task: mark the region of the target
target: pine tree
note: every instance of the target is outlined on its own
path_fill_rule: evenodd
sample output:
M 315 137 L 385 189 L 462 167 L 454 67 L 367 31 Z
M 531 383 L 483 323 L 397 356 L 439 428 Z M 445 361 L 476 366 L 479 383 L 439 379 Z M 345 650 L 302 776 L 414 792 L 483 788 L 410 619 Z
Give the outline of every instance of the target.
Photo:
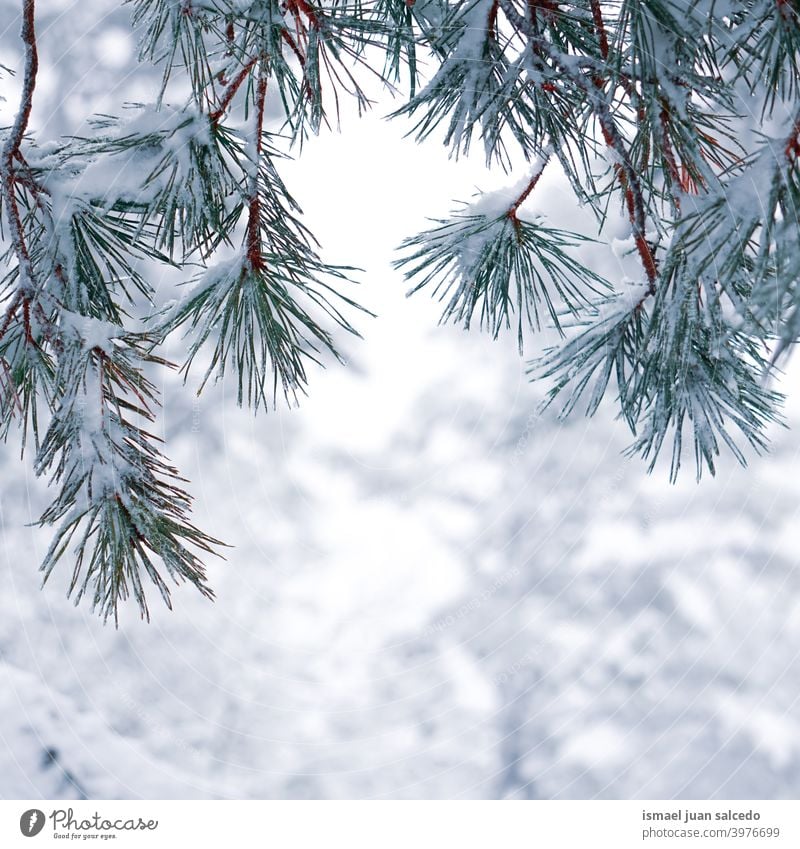
M 477 139 L 489 164 L 507 170 L 522 158 L 529 168 L 512 188 L 483 194 L 403 243 L 396 263 L 417 290 L 427 288 L 444 301 L 443 319 L 498 334 L 513 325 L 520 349 L 537 329 L 555 327 L 563 341 L 530 362 L 531 377 L 549 381 L 548 403 L 558 402 L 564 416 L 580 405 L 590 416 L 609 395 L 635 437 L 630 450 L 653 465 L 666 446 L 674 479 L 690 441 L 698 475 L 714 468 L 724 445 L 744 464 L 746 447 L 765 449 L 767 425 L 780 420 L 781 396 L 769 382 L 800 333 L 798 214 L 800 195 L 800 9 L 796 0 L 636 0 L 560 2 L 553 0 L 128 0 L 140 40 L 140 59 L 163 69 L 162 85 L 150 104 L 93 120 L 91 135 L 37 144 L 28 131 L 38 67 L 34 0 L 22 0 L 22 94 L 14 125 L 3 131 L 0 182 L 6 272 L 0 294 L 0 419 L 4 439 L 14 425 L 33 448 L 35 473 L 50 476 L 56 496 L 39 521 L 57 529 L 42 566 L 46 579 L 62 556 L 75 557 L 70 592 L 117 622 L 119 603 L 131 595 L 147 618 L 146 577 L 170 605 L 170 581 L 188 581 L 211 598 L 200 556 L 218 552 L 222 543 L 191 525 L 191 499 L 150 430 L 159 402 L 151 370 L 173 366 L 157 353 L 171 333 L 186 336 L 185 376 L 201 356 L 201 383 L 233 373 L 240 403 L 263 410 L 305 391 L 308 363 L 336 354 L 335 328 L 355 334 L 359 306 L 350 296 L 354 268 L 328 265 L 279 172 L 283 137 L 296 144 L 334 122 L 341 97 L 353 97 L 360 111 L 370 106 L 362 81 L 371 76 L 409 97 L 393 114 L 412 117 L 419 141 L 441 132 L 454 155 L 466 154 Z M 524 209 L 547 168 L 562 168 L 579 203 L 597 218 L 596 236 L 557 229 Z M 640 267 L 637 280 L 608 281 L 582 261 L 580 247 L 592 239 L 607 240 L 612 211 L 628 221 L 628 250 Z M 188 289 L 159 311 L 145 271 L 149 262 L 199 270 Z M 273 128 L 266 120 L 268 98 L 283 115 Z M 190 96 L 175 106 L 170 93 L 188 85 Z

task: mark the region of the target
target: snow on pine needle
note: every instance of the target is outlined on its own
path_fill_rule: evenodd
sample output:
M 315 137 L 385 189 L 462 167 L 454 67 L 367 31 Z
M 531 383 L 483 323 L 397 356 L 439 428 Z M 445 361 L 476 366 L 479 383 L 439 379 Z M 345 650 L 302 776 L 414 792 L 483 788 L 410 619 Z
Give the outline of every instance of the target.
M 208 257 L 234 227 L 243 210 L 244 198 L 242 163 L 245 159 L 245 140 L 241 135 L 191 107 L 180 109 L 168 106 L 138 105 L 123 119 L 99 118 L 92 121 L 93 135 L 72 138 L 56 153 L 47 158 L 57 166 L 49 181 L 70 179 L 60 192 L 137 223 L 139 236 L 146 237 L 154 251 L 165 251 L 170 258 L 178 258 L 195 251 Z
M 209 554 L 222 543 L 198 530 L 187 520 L 192 498 L 178 485 L 183 480 L 157 448 L 158 439 L 144 428 L 154 419 L 153 408 L 157 404 L 156 387 L 143 375 L 143 365 L 159 360 L 147 351 L 149 339 L 73 316 L 64 329 L 56 382 L 66 388 L 46 433 L 36 459 L 36 474 L 50 473 L 54 484 L 61 486 L 56 497 L 42 515 L 39 524 L 57 524 L 57 531 L 41 566 L 46 581 L 68 548 L 74 544 L 75 563 L 68 591 L 77 604 L 85 595 L 104 618 L 118 621 L 120 603 L 133 596 L 143 618 L 150 619 L 144 579 L 152 583 L 167 606 L 171 606 L 169 586 L 161 570 L 175 583 L 189 581 L 208 597 L 214 597 L 205 580 L 205 570 L 194 549 Z
M 723 445 L 744 462 L 739 439 L 761 451 L 769 423 L 779 417 L 780 397 L 766 388 L 773 363 L 792 349 L 800 331 L 798 273 L 800 17 L 795 3 L 754 0 L 744 4 L 663 0 L 529 4 L 523 0 L 373 0 L 213 0 L 132 0 L 140 59 L 157 65 L 163 79 L 154 104 L 96 120 L 85 135 L 36 144 L 29 127 L 38 71 L 35 0 L 22 0 L 21 96 L 13 123 L 3 134 L 0 166 L 5 274 L 0 283 L 0 421 L 5 436 L 14 423 L 39 451 L 45 430 L 50 460 L 40 457 L 36 468 L 53 470 L 53 454 L 73 451 L 77 385 L 95 371 L 112 407 L 123 409 L 110 374 L 127 357 L 132 385 L 159 364 L 155 350 L 173 330 L 187 332 L 186 371 L 204 348 L 210 355 L 202 382 L 234 373 L 240 401 L 261 409 L 279 393 L 292 399 L 306 387 L 308 363 L 335 355 L 335 333 L 356 332 L 349 266 L 328 265 L 278 173 L 277 136 L 296 142 L 333 122 L 344 96 L 360 111 L 371 105 L 363 79 L 395 92 L 407 81 L 408 100 L 393 113 L 414 120 L 418 140 L 440 136 L 456 157 L 479 139 L 488 165 L 534 162 L 532 176 L 509 192 L 490 193 L 404 241 L 399 265 L 415 290 L 429 289 L 445 302 L 443 319 L 486 329 L 494 336 L 513 325 L 520 347 L 526 330 L 552 325 L 566 337 L 560 349 L 547 351 L 532 375 L 546 375 L 569 411 L 582 396 L 592 412 L 610 391 L 649 463 L 671 441 L 675 476 L 683 444 L 693 443 L 698 468 L 712 469 Z M 555 228 L 525 213 L 523 205 L 548 161 L 561 167 L 576 198 L 599 222 L 598 239 L 628 244 L 641 271 L 631 292 L 578 258 L 589 237 Z M 130 527 L 109 501 L 108 538 L 92 533 L 85 543 L 107 539 L 93 554 L 80 554 L 107 587 L 115 581 L 115 559 L 128 545 L 129 587 L 150 566 L 137 554 L 135 525 L 145 551 L 160 552 L 167 569 L 193 568 L 161 533 L 168 524 L 179 539 L 188 507 L 168 483 Z M 149 276 L 152 262 L 181 267 L 196 285 L 169 311 L 139 329 L 159 308 Z M 85 360 L 77 357 L 73 314 L 118 328 L 111 350 L 95 344 L 98 325 L 81 337 Z M 61 474 L 52 520 L 66 515 L 80 488 Z M 147 470 L 117 475 L 117 496 L 132 503 Z M 148 472 L 167 482 L 172 472 L 158 460 Z M 614 211 L 620 212 L 627 232 L 608 233 Z M 126 419 L 146 456 L 144 427 Z M 105 479 L 98 466 L 85 481 Z
M 322 324 L 326 321 L 349 333 L 360 335 L 342 310 L 347 309 L 366 311 L 338 290 L 334 284 L 348 281 L 353 268 L 325 264 L 316 251 L 315 239 L 299 219 L 300 210 L 283 183 L 268 156 L 264 155 L 258 168 L 251 174 L 253 182 L 248 227 L 241 247 L 234 257 L 206 268 L 193 283 L 192 289 L 154 319 L 153 329 L 162 339 L 181 327 L 189 341 L 183 369 L 186 376 L 199 352 L 207 344 L 212 352 L 200 385 L 201 390 L 213 373 L 219 381 L 232 369 L 236 378 L 238 403 L 255 408 L 273 406 L 279 394 L 294 401 L 307 384 L 307 364 L 320 362 L 324 351 L 339 360 L 332 333 Z
M 635 440 L 628 451 L 649 461 L 649 470 L 653 469 L 664 444 L 671 441 L 670 480 L 676 480 L 684 454 L 684 442 L 691 442 L 697 480 L 706 469 L 713 475 L 723 445 L 744 465 L 747 460 L 739 444 L 739 436 L 758 454 L 768 448 L 764 430 L 768 424 L 782 422 L 781 410 L 783 395 L 770 387 L 763 377 L 768 364 L 768 351 L 741 326 L 732 326 L 726 317 L 719 294 L 708 288 L 702 301 L 697 299 L 697 279 L 686 265 L 680 265 L 671 271 L 667 296 L 656 298 L 644 342 L 648 357 L 641 361 L 628 396 L 634 407 Z
M 535 156 L 549 143 L 548 132 L 553 140 L 562 136 L 555 128 L 560 125 L 565 137 L 570 136 L 569 121 L 560 121 L 558 109 L 540 109 L 541 87 L 530 84 L 531 71 L 527 47 L 520 33 L 499 34 L 498 4 L 492 0 L 467 0 L 463 2 L 446 4 L 446 14 L 440 25 L 429 34 L 429 47 L 441 62 L 430 81 L 394 114 L 418 116 L 415 128 L 419 142 L 429 138 L 440 125 L 446 124 L 444 141 L 456 155 L 468 152 L 476 129 L 482 141 L 487 162 L 495 161 L 508 167 L 507 149 L 511 142 L 521 148 L 527 159 Z M 555 86 L 545 94 L 551 100 L 561 97 Z
M 781 422 L 782 394 L 770 388 L 762 378 L 768 363 L 767 352 L 748 334 L 730 300 L 706 285 L 702 302 L 697 299 L 698 279 L 684 259 L 663 273 L 665 284 L 648 307 L 642 286 L 594 305 L 594 312 L 583 317 L 582 329 L 561 346 L 550 348 L 531 363 L 530 373 L 538 379 L 555 380 L 543 404 L 544 408 L 561 399 L 560 415 L 565 418 L 583 401 L 586 415 L 595 414 L 610 385 L 615 389 L 619 413 L 635 437 L 627 453 L 643 457 L 652 471 L 665 445 L 671 445 L 669 478 L 675 482 L 685 455 L 684 444 L 691 443 L 698 481 L 706 469 L 713 475 L 723 445 L 743 464 L 747 461 L 736 436 L 742 437 L 758 454 L 766 449 L 765 426 Z
M 528 176 L 515 185 L 499 191 L 485 193 L 446 220 L 436 220 L 439 226 L 405 240 L 400 248 L 408 254 L 395 262 L 396 267 L 403 268 L 406 278 L 418 280 L 411 293 L 432 285 L 434 294 L 447 303 L 441 321 L 451 321 L 469 328 L 474 320 L 495 337 L 514 320 L 520 351 L 526 327 L 538 329 L 550 324 L 561 332 L 560 316 L 566 313 L 574 315 L 610 286 L 605 280 L 582 264 L 571 250 L 591 240 L 584 236 L 547 226 L 541 217 L 528 215 L 520 211 L 521 201 L 538 179 L 545 165 L 544 159 L 537 166 L 532 177 Z
M 768 425 L 780 420 L 781 395 L 769 388 L 771 365 L 791 348 L 800 325 L 798 278 L 798 159 L 800 155 L 800 114 L 797 110 L 800 15 L 795 4 L 758 0 L 745 4 L 650 0 L 609 5 L 594 2 L 526 4 L 520 0 L 466 0 L 454 3 L 434 44 L 438 64 L 431 81 L 398 112 L 418 115 L 417 132 L 422 139 L 443 128 L 445 142 L 456 155 L 479 133 L 489 163 L 509 164 L 511 147 L 528 160 L 552 153 L 573 188 L 576 202 L 593 210 L 603 237 L 615 206 L 629 221 L 624 239 L 642 268 L 633 288 L 615 283 L 601 301 L 559 283 L 572 326 L 561 348 L 549 349 L 531 364 L 531 376 L 552 381 L 551 400 L 561 395 L 562 412 L 569 413 L 582 399 L 593 414 L 608 391 L 615 393 L 619 411 L 636 436 L 632 449 L 653 463 L 664 445 L 672 444 L 671 478 L 675 478 L 684 444 L 693 444 L 697 473 L 713 471 L 723 445 L 742 463 L 741 438 L 758 452 L 766 446 Z M 520 222 L 515 207 L 485 217 L 467 209 L 402 245 L 415 251 L 411 273 L 448 301 L 444 316 L 468 324 L 478 314 L 481 326 L 496 334 L 516 306 L 518 336 L 526 314 L 535 330 L 544 315 L 561 330 L 560 313 L 529 258 L 559 260 L 558 270 L 579 271 L 558 254 L 564 247 Z
M 91 597 L 95 608 L 116 621 L 119 601 L 133 595 L 144 618 L 150 617 L 143 587 L 148 577 L 169 604 L 168 577 L 189 581 L 210 597 L 199 555 L 210 553 L 218 543 L 189 522 L 190 497 L 178 484 L 180 476 L 159 451 L 149 430 L 159 404 L 148 373 L 168 365 L 155 351 L 170 331 L 184 324 L 197 330 L 184 363 L 186 369 L 206 342 L 214 351 L 202 387 L 212 372 L 238 371 L 239 399 L 258 409 L 280 393 L 292 397 L 305 386 L 307 362 L 334 350 L 332 326 L 356 332 L 343 310 L 358 306 L 338 289 L 349 269 L 326 265 L 274 167 L 276 157 L 266 125 L 266 91 L 284 50 L 284 71 L 292 63 L 298 101 L 286 104 L 288 117 L 306 109 L 319 83 L 311 68 L 336 50 L 353 57 L 360 23 L 304 4 L 293 13 L 262 17 L 262 3 L 197 10 L 166 0 L 136 3 L 135 16 L 142 25 L 142 54 L 164 68 L 164 86 L 155 104 L 131 106 L 124 117 L 106 115 L 87 120 L 88 133 L 36 144 L 26 131 L 38 73 L 34 0 L 23 0 L 25 67 L 22 97 L 14 126 L 5 134 L 0 175 L 4 223 L 11 235 L 3 258 L 8 269 L 0 288 L 0 392 L 3 435 L 15 424 L 35 443 L 37 474 L 48 474 L 57 494 L 40 521 L 58 527 L 43 567 L 48 576 L 60 559 L 75 558 L 71 594 Z M 191 269 L 216 267 L 220 245 L 230 249 L 239 241 L 241 262 L 235 273 L 198 275 L 205 282 L 167 323 L 152 321 L 160 309 L 150 277 L 154 263 Z M 191 97 L 178 108 L 167 103 L 167 86 L 179 68 L 187 75 Z

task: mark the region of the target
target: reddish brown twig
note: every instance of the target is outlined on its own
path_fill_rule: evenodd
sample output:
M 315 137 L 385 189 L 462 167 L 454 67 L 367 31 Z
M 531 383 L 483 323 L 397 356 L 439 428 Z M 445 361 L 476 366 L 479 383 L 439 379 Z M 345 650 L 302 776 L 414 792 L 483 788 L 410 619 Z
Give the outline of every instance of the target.
M 530 195 L 536 186 L 548 164 L 552 153 L 552 148 L 548 147 L 543 152 L 528 183 L 523 191 L 514 202 L 507 212 L 507 216 L 513 221 L 517 221 L 517 213 L 519 208 Z
M 606 60 L 609 54 L 609 44 L 606 30 L 602 15 L 601 6 L 599 0 L 591 0 L 591 8 L 595 30 L 597 34 L 602 58 Z
M 492 41 L 496 39 L 497 20 L 499 8 L 499 0 L 493 0 L 492 6 L 490 8 L 488 19 L 487 33 L 488 37 Z
M 248 218 L 246 236 L 246 247 L 248 263 L 253 271 L 263 268 L 263 261 L 261 247 L 261 204 L 259 192 L 258 169 L 259 161 L 262 150 L 262 138 L 265 102 L 267 87 L 267 75 L 262 63 L 259 72 L 256 94 L 255 139 L 256 160 L 255 168 L 251 182 L 248 204 Z
M 311 25 L 317 28 L 319 27 L 320 23 L 319 15 L 310 5 L 306 0 L 290 0 L 290 6 L 293 6 L 300 10 L 306 17 Z
M 38 69 L 38 53 L 35 32 L 35 7 L 34 0 L 23 0 L 23 19 L 21 31 L 21 36 L 25 49 L 25 70 L 19 110 L 10 134 L 3 151 L 4 156 L 12 160 L 19 149 L 29 122 L 32 107 L 32 103 Z
M 673 202 L 677 211 L 680 211 L 680 195 L 676 187 L 680 187 L 684 191 L 684 181 L 672 148 L 669 136 L 669 113 L 666 102 L 662 102 L 662 108 L 659 116 L 662 136 L 661 143 L 664 158 L 667 164 L 667 169 L 673 188 L 672 192 Z
M 557 0 L 528 0 L 528 7 L 531 14 L 532 21 L 535 22 L 538 11 L 542 11 L 545 18 L 552 20 L 559 12 L 558 4 Z
M 800 155 L 800 111 L 798 111 L 792 126 L 789 137 L 788 137 L 784 148 L 787 159 L 792 160 L 797 160 Z
M 17 292 L 13 297 L 11 302 L 7 308 L 5 316 L 2 325 L 0 325 L 0 340 L 4 337 L 10 326 L 16 314 L 18 308 L 22 299 L 21 293 Z
M 646 239 L 646 210 L 644 194 L 638 172 L 634 166 L 609 104 L 602 90 L 571 63 L 567 62 L 562 54 L 546 39 L 537 33 L 532 25 L 515 9 L 511 0 L 498 0 L 509 22 L 527 36 L 535 53 L 541 60 L 550 62 L 561 75 L 585 95 L 599 126 L 605 143 L 616 159 L 614 167 L 624 193 L 634 240 L 648 281 L 647 296 L 655 293 L 658 272 L 656 263 Z
M 216 124 L 226 111 L 234 97 L 251 70 L 258 60 L 258 56 L 249 60 L 241 69 L 237 75 L 229 85 L 223 94 L 216 109 L 209 116 L 210 120 Z
M 23 0 L 23 8 L 21 36 L 25 49 L 25 67 L 20 104 L 13 126 L 0 155 L 0 187 L 6 211 L 13 249 L 16 255 L 19 266 L 23 297 L 28 298 L 28 293 L 34 286 L 34 272 L 26 242 L 20 213 L 15 191 L 14 159 L 18 155 L 23 138 L 29 124 L 38 69 L 38 55 L 35 32 L 35 13 L 34 0 Z

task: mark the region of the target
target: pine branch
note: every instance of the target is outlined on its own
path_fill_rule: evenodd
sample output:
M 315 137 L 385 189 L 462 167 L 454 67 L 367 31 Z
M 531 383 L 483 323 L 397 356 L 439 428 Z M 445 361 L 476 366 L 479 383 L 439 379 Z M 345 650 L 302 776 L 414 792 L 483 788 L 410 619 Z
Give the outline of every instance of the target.
M 160 317 L 154 330 L 161 338 L 183 326 L 190 335 L 188 355 L 182 369 L 187 377 L 199 351 L 208 343 L 213 351 L 199 389 L 201 390 L 214 372 L 219 380 L 232 368 L 235 372 L 238 402 L 256 408 L 274 406 L 279 392 L 292 402 L 306 388 L 308 362 L 318 362 L 323 350 L 339 359 L 332 334 L 322 326 L 321 319 L 328 318 L 348 333 L 359 335 L 337 305 L 366 311 L 336 290 L 332 284 L 348 281 L 347 273 L 354 269 L 325 265 L 312 247 L 313 238 L 298 218 L 299 210 L 271 163 L 271 153 L 261 141 L 259 166 L 253 170 L 248 210 L 248 220 L 241 251 L 231 259 L 211 267 L 194 280 L 193 289 Z
M 258 61 L 260 57 L 256 56 L 249 59 L 229 85 L 221 98 L 217 107 L 210 115 L 211 122 L 216 124 L 223 115 L 224 115 L 242 84 L 248 77 L 251 71 Z
M 511 315 L 517 314 L 517 344 L 522 351 L 525 326 L 542 329 L 541 305 L 555 329 L 561 331 L 560 313 L 565 310 L 574 317 L 590 298 L 608 288 L 608 283 L 568 254 L 567 250 L 586 240 L 583 236 L 544 226 L 539 220 L 526 220 L 520 217 L 520 208 L 537 185 L 554 151 L 548 148 L 521 187 L 486 194 L 447 221 L 436 221 L 440 226 L 408 239 L 400 246 L 410 253 L 394 263 L 397 268 L 406 268 L 406 279 L 421 278 L 410 294 L 432 283 L 442 299 L 450 296 L 441 320 L 458 322 L 468 329 L 476 311 L 480 309 L 480 325 L 487 328 L 496 339 L 502 327 L 510 327 Z
M 42 565 L 45 582 L 73 542 L 76 561 L 68 594 L 75 594 L 75 604 L 87 593 L 105 621 L 111 616 L 118 626 L 120 602 L 133 595 L 143 618 L 149 621 L 150 616 L 143 579 L 146 575 L 158 590 L 165 604 L 171 608 L 170 590 L 152 556 L 158 557 L 174 582 L 189 581 L 206 597 L 213 598 L 202 563 L 187 545 L 212 555 L 222 543 L 196 529 L 186 518 L 192 499 L 176 484 L 183 480 L 155 447 L 156 438 L 136 423 L 136 419 L 153 422 L 152 405 L 156 402 L 155 387 L 142 375 L 141 364 L 157 360 L 145 352 L 150 340 L 121 332 L 101 345 L 92 346 L 77 332 L 65 335 L 65 351 L 59 364 L 59 383 L 66 389 L 37 456 L 36 471 L 41 475 L 53 469 L 53 482 L 61 485 L 60 493 L 40 518 L 40 524 L 60 524 Z
M 552 325 L 566 340 L 532 363 L 532 375 L 548 378 L 566 416 L 582 401 L 591 415 L 610 392 L 635 436 L 632 450 L 652 464 L 671 444 L 673 479 L 692 444 L 699 477 L 725 447 L 744 463 L 743 443 L 760 452 L 782 401 L 763 381 L 800 336 L 800 198 L 800 19 L 795 2 L 751 0 L 721 16 L 698 3 L 494 0 L 258 1 L 132 0 L 142 56 L 164 70 L 154 107 L 139 106 L 127 120 L 102 116 L 85 137 L 62 140 L 44 155 L 27 136 L 38 69 L 34 0 L 21 0 L 25 64 L 19 108 L 0 148 L 0 203 L 8 241 L 0 293 L 0 434 L 21 419 L 24 442 L 32 426 L 39 472 L 52 474 L 57 494 L 41 521 L 59 523 L 44 569 L 47 576 L 72 545 L 77 557 L 70 593 L 91 598 L 104 617 L 116 619 L 122 599 L 132 594 L 147 619 L 146 575 L 169 604 L 166 574 L 210 594 L 199 558 L 218 544 L 189 523 L 190 500 L 148 429 L 159 400 L 145 373 L 164 364 L 154 352 L 166 335 L 180 329 L 187 335 L 184 376 L 205 351 L 201 382 L 233 375 L 239 401 L 260 409 L 306 390 L 309 364 L 336 356 L 335 329 L 357 333 L 344 313 L 360 307 L 340 292 L 352 268 L 327 265 L 277 171 L 276 129 L 300 142 L 326 124 L 348 95 L 360 111 L 370 106 L 362 74 L 391 88 L 407 66 L 411 99 L 394 114 L 414 115 L 418 140 L 440 130 L 455 156 L 480 139 L 487 162 L 510 170 L 514 149 L 533 165 L 512 189 L 487 193 L 405 242 L 397 267 L 446 302 L 442 319 L 483 327 L 495 336 L 514 324 L 520 349 L 526 329 Z M 549 226 L 525 210 L 550 160 L 560 163 L 578 201 L 589 207 L 603 232 L 614 199 L 627 220 L 630 253 L 642 268 L 634 285 L 610 285 L 574 253 L 588 237 Z M 129 330 L 137 306 L 155 299 L 141 261 L 200 266 L 189 293 L 153 318 L 149 334 Z M 783 109 L 795 113 L 784 135 L 752 142 L 744 129 L 762 131 Z M 178 109 L 165 102 L 176 72 L 189 84 L 190 100 Z M 416 90 L 420 51 L 439 64 L 426 85 Z M 275 129 L 268 126 L 267 90 L 282 114 Z M 743 90 L 752 97 L 746 109 L 737 100 Z M 38 424 L 50 417 L 40 445 Z
M 211 554 L 221 543 L 189 524 L 190 497 L 177 484 L 181 479 L 156 448 L 157 439 L 139 424 L 154 421 L 155 387 L 144 377 L 144 366 L 169 364 L 149 352 L 154 338 L 126 331 L 122 298 L 133 304 L 130 284 L 149 300 L 153 291 L 134 265 L 143 256 L 167 260 L 156 248 L 149 206 L 120 193 L 110 200 L 106 174 L 95 182 L 88 170 L 124 151 L 152 150 L 153 137 L 107 138 L 84 145 L 70 140 L 41 159 L 33 144 L 32 164 L 22 150 L 32 107 L 38 66 L 32 1 L 24 0 L 22 38 L 27 52 L 20 108 L 0 155 L 3 207 L 11 242 L 3 258 L 10 267 L 2 285 L 7 306 L 0 327 L 0 424 L 4 438 L 16 414 L 23 419 L 23 450 L 29 421 L 37 442 L 36 474 L 51 473 L 56 496 L 39 523 L 60 525 L 42 566 L 46 579 L 67 551 L 76 557 L 70 592 L 78 600 L 88 592 L 104 618 L 118 619 L 118 605 L 125 597 L 134 596 L 145 619 L 150 617 L 141 578 L 147 574 L 169 606 L 169 589 L 161 574 L 162 567 L 175 581 L 188 580 L 211 598 L 202 563 L 189 547 Z M 39 444 L 39 421 L 43 406 L 52 414 L 43 439 Z M 90 186 L 105 183 L 100 195 L 75 187 L 81 181 Z
M 20 147 L 28 125 L 33 104 L 33 98 L 38 70 L 38 54 L 35 30 L 35 0 L 23 0 L 21 37 L 25 50 L 25 64 L 22 90 L 19 107 L 12 128 L 4 144 L 0 158 L 0 182 L 2 186 L 2 196 L 7 220 L 10 228 L 12 244 L 21 274 L 22 299 L 29 304 L 29 300 L 36 287 L 35 277 L 24 232 L 15 190 L 14 161 L 20 151 Z
M 574 4 L 518 3 L 513 0 L 467 0 L 454 4 L 432 46 L 440 64 L 431 82 L 397 113 L 423 112 L 416 127 L 420 140 L 444 125 L 446 142 L 456 154 L 468 149 L 472 135 L 480 129 L 488 159 L 508 163 L 504 145 L 511 139 L 526 157 L 540 156 L 550 143 L 579 200 L 591 207 L 603 228 L 610 198 L 619 195 L 630 226 L 631 248 L 642 268 L 642 280 L 598 302 L 573 297 L 549 316 L 551 325 L 566 332 L 561 312 L 570 313 L 577 334 L 533 364 L 531 374 L 556 380 L 550 399 L 563 395 L 566 414 L 584 397 L 591 415 L 614 382 L 620 413 L 638 436 L 633 450 L 653 460 L 673 434 L 673 477 L 679 465 L 685 429 L 691 429 L 698 469 L 711 468 L 723 444 L 743 463 L 735 431 L 758 451 L 766 445 L 765 428 L 779 417 L 780 396 L 759 384 L 771 363 L 762 351 L 784 352 L 800 332 L 800 235 L 796 224 L 800 202 L 797 123 L 784 141 L 765 141 L 760 152 L 745 151 L 736 122 L 742 120 L 728 66 L 762 98 L 763 118 L 780 104 L 794 109 L 800 27 L 794 6 L 756 0 L 721 23 L 695 5 L 623 2 L 614 8 L 592 0 Z M 402 244 L 414 251 L 396 263 L 420 281 L 449 300 L 443 317 L 469 324 L 474 313 L 493 334 L 508 323 L 514 303 L 521 317 L 525 314 L 525 286 L 514 289 L 519 255 L 506 223 L 517 218 L 510 198 L 504 219 L 499 208 L 486 217 L 468 209 Z M 594 172 L 597 157 L 604 157 L 613 180 L 599 189 Z M 538 283 L 534 271 L 526 269 L 533 304 Z M 531 242 L 531 260 L 543 258 L 544 244 Z M 528 198 L 528 182 L 517 189 L 521 202 Z M 539 315 L 531 307 L 529 324 L 539 327 Z M 728 359 L 717 356 L 718 345 L 727 346 Z M 772 32 L 769 49 L 764 43 L 765 28 Z
M 644 192 L 638 172 L 634 167 L 609 103 L 601 90 L 576 69 L 573 61 L 555 48 L 548 40 L 537 34 L 529 22 L 516 11 L 511 0 L 499 0 L 500 6 L 513 25 L 529 39 L 535 55 L 547 60 L 567 80 L 584 95 L 598 121 L 606 144 L 616 157 L 615 166 L 618 170 L 624 191 L 635 242 L 648 282 L 646 297 L 655 293 L 658 270 L 646 236 L 646 208 Z M 543 70 L 547 70 L 548 66 L 543 64 Z

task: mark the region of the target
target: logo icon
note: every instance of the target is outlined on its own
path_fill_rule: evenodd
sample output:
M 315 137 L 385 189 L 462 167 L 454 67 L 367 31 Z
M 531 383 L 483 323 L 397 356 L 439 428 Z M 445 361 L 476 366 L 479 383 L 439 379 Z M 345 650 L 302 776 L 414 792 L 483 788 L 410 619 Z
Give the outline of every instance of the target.
M 45 815 L 40 809 L 29 809 L 23 813 L 20 819 L 20 829 L 23 835 L 30 837 L 38 835 L 42 830 L 45 824 Z

